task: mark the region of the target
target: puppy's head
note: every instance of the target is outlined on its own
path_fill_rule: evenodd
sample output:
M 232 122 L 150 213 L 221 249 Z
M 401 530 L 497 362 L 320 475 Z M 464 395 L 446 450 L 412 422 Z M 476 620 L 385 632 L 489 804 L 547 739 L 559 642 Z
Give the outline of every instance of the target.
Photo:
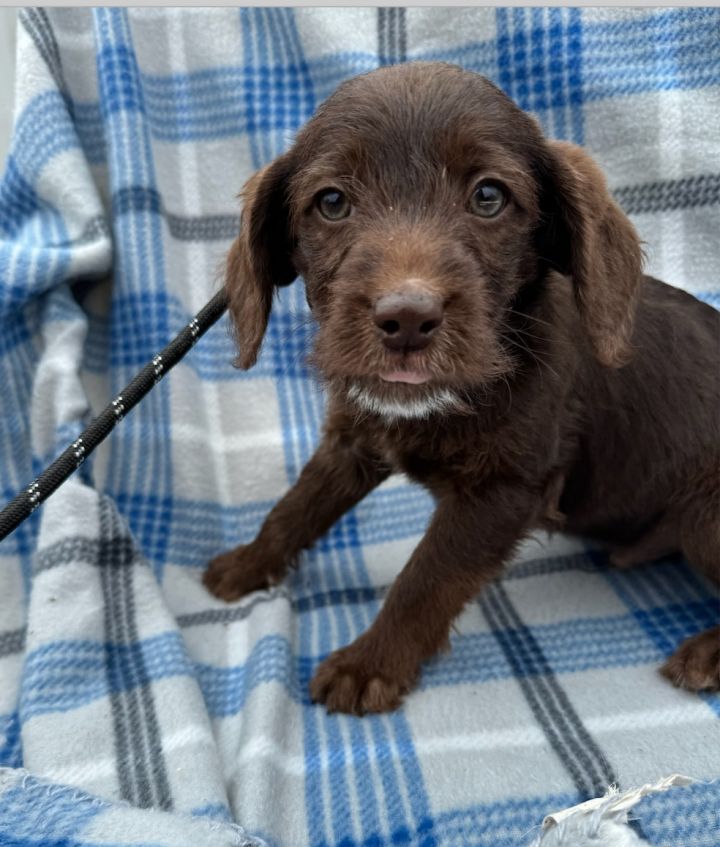
M 571 276 L 579 315 L 598 360 L 615 367 L 626 361 L 641 272 L 641 253 L 634 229 L 609 194 L 600 170 L 581 149 L 566 143 L 545 141 L 537 123 L 484 77 L 441 63 L 413 63 L 378 70 L 343 83 L 305 126 L 288 152 L 255 175 L 245 187 L 242 229 L 228 256 L 226 285 L 239 348 L 238 364 L 246 369 L 255 362 L 270 312 L 274 288 L 303 274 L 309 303 L 319 327 L 312 359 L 324 375 L 365 408 L 409 418 L 453 405 L 459 394 L 507 376 L 516 365 L 505 339 L 518 304 L 536 301 L 550 269 Z

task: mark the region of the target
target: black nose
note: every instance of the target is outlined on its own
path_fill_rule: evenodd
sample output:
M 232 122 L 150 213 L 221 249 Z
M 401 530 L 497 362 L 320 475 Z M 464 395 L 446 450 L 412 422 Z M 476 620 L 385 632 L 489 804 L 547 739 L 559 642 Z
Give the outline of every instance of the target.
M 416 292 L 399 292 L 381 296 L 375 304 L 374 321 L 379 330 L 385 346 L 393 350 L 420 350 L 427 346 L 443 320 L 443 305 L 439 298 L 429 294 Z

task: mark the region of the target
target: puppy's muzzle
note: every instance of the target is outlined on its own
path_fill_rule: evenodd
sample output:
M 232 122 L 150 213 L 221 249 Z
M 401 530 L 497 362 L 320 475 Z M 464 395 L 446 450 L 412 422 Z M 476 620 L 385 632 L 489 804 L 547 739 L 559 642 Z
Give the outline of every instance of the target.
M 376 301 L 374 311 L 374 321 L 383 343 L 388 350 L 407 352 L 416 351 L 426 348 L 442 324 L 444 315 L 443 305 L 440 299 L 430 294 L 418 292 L 396 292 L 382 296 Z

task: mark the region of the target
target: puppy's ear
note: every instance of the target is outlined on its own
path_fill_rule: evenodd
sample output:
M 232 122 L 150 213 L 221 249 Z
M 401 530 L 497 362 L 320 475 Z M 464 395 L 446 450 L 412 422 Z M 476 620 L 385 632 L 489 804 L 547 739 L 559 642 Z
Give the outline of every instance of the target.
M 638 236 L 632 224 L 610 194 L 603 173 L 591 157 L 578 146 L 565 142 L 548 142 L 551 153 L 551 187 L 546 192 L 545 212 L 549 212 L 549 226 L 544 235 L 541 255 L 546 255 L 560 271 L 572 277 L 576 302 L 595 355 L 603 365 L 619 368 L 631 358 L 630 340 L 633 328 L 636 305 L 642 282 L 642 253 Z
M 248 369 L 255 363 L 268 323 L 275 286 L 289 285 L 297 275 L 291 260 L 292 244 L 289 229 L 289 218 L 286 197 L 286 189 L 291 170 L 288 156 L 283 156 L 253 175 L 244 187 L 241 195 L 243 203 L 239 235 L 231 246 L 226 262 L 225 287 L 234 335 L 239 352 L 234 364 L 243 369 Z

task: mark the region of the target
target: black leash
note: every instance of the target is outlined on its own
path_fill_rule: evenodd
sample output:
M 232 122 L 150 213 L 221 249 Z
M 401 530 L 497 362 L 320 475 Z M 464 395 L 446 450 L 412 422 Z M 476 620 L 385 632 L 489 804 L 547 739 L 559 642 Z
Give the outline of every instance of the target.
M 187 353 L 192 347 L 217 321 L 227 309 L 227 299 L 224 291 L 219 291 L 171 342 L 145 366 L 70 446 L 33 482 L 13 499 L 0 513 L 0 542 L 10 534 L 78 469 L 84 461 L 110 433 L 119 421 L 145 397 L 149 392 Z

